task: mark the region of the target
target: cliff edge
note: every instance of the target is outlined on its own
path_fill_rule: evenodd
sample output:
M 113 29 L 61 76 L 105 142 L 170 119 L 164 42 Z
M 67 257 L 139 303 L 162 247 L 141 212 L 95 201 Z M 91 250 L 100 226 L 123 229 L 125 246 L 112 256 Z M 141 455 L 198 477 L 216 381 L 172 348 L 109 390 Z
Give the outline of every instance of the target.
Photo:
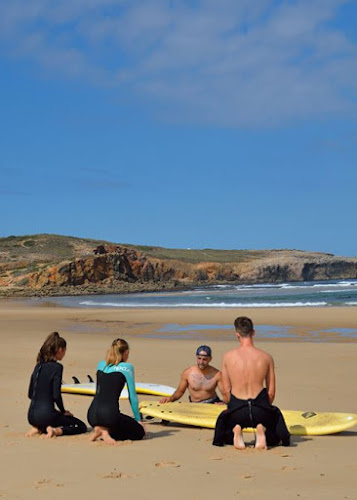
M 201 284 L 228 283 L 251 283 L 345 279 L 357 279 L 357 258 L 337 257 L 329 254 L 287 250 L 252 251 L 242 250 L 186 250 L 111 244 L 106 242 L 53 235 L 33 235 L 35 236 L 0 238 L 0 294 L 5 295 L 43 295 L 97 293 L 156 290 L 188 287 Z

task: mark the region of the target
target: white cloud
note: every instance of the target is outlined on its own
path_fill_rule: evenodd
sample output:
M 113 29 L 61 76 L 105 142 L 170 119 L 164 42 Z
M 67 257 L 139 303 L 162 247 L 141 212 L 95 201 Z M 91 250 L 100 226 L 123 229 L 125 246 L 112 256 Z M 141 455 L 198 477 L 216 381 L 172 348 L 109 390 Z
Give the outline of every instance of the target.
M 30 59 L 50 74 L 82 79 L 89 83 L 116 86 L 121 96 L 138 99 L 166 120 L 225 126 L 266 126 L 330 115 L 356 113 L 355 86 L 357 79 L 357 45 L 332 24 L 339 10 L 348 1 L 340 0 L 252 1 L 244 0 L 172 0 L 71 0 L 13 0 L 0 5 L 0 39 L 3 53 L 9 56 Z

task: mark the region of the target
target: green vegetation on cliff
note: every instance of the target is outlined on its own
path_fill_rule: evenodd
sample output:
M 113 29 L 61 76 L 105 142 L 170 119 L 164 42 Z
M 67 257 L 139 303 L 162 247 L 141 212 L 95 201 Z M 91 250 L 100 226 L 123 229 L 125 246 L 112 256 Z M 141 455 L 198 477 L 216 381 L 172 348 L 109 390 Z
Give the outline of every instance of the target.
M 31 264 L 52 264 L 67 260 L 93 255 L 93 250 L 100 245 L 114 245 L 123 246 L 138 251 L 143 252 L 146 256 L 159 259 L 173 259 L 188 263 L 211 262 L 223 263 L 238 262 L 244 262 L 284 254 L 298 255 L 306 257 L 314 255 L 328 255 L 325 254 L 292 250 L 228 250 L 206 249 L 171 249 L 159 247 L 108 242 L 107 241 L 49 234 L 36 234 L 38 235 L 12 236 L 0 238 L 0 264 L 22 261 L 20 267 L 26 267 Z
M 0 292 L 9 296 L 20 291 L 24 296 L 32 291 L 50 294 L 58 293 L 94 293 L 154 290 L 214 283 L 252 283 L 357 278 L 357 259 L 336 257 L 330 254 L 295 250 L 260 250 L 168 249 L 160 247 L 112 243 L 101 240 L 88 239 L 56 235 L 40 234 L 38 235 L 14 236 L 0 239 Z

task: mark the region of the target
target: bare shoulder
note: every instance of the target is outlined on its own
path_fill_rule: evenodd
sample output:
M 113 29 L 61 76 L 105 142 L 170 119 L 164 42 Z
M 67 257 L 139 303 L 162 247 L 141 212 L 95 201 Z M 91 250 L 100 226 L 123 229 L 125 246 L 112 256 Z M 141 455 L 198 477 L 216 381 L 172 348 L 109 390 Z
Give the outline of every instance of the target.
M 182 372 L 182 378 L 186 378 L 195 370 L 195 366 L 191 366 L 187 368 Z
M 211 373 L 215 376 L 220 377 L 221 375 L 221 371 L 215 367 L 214 366 L 210 366 L 211 370 Z
M 236 347 L 235 349 L 231 349 L 231 350 L 226 352 L 223 356 L 223 361 L 227 360 L 231 358 L 237 354 L 238 349 Z
M 256 349 L 260 355 L 266 359 L 269 363 L 273 363 L 273 359 L 272 355 L 265 351 L 257 348 Z

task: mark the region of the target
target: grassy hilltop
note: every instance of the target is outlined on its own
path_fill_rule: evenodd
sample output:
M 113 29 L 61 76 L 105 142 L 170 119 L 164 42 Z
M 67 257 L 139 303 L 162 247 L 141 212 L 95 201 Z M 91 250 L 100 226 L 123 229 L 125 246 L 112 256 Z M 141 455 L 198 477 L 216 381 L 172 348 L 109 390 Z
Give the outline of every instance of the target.
M 227 263 L 232 262 L 242 262 L 274 256 L 278 254 L 289 254 L 309 256 L 324 255 L 332 255 L 315 252 L 306 252 L 295 250 L 228 250 L 206 249 L 172 249 L 160 247 L 111 242 L 100 240 L 48 234 L 39 234 L 37 235 L 11 236 L 0 239 L 0 263 L 9 263 L 19 261 L 31 265 L 53 264 L 65 260 L 70 260 L 81 257 L 92 255 L 94 248 L 100 245 L 118 245 L 133 249 L 144 253 L 149 257 L 161 259 L 173 259 L 188 263 L 211 262 Z
M 115 243 L 99 240 L 47 234 L 0 237 L 0 292 L 9 296 L 16 292 L 25 295 L 35 290 L 50 294 L 57 293 L 104 293 L 104 289 L 117 292 L 124 291 L 153 290 L 166 289 L 179 286 L 192 286 L 204 283 L 231 282 L 246 283 L 295 281 L 353 278 L 357 277 L 357 259 L 338 257 L 324 253 L 295 250 L 228 250 L 206 249 L 172 249 L 160 247 Z M 100 246 L 104 247 L 101 252 L 95 254 L 94 250 Z

